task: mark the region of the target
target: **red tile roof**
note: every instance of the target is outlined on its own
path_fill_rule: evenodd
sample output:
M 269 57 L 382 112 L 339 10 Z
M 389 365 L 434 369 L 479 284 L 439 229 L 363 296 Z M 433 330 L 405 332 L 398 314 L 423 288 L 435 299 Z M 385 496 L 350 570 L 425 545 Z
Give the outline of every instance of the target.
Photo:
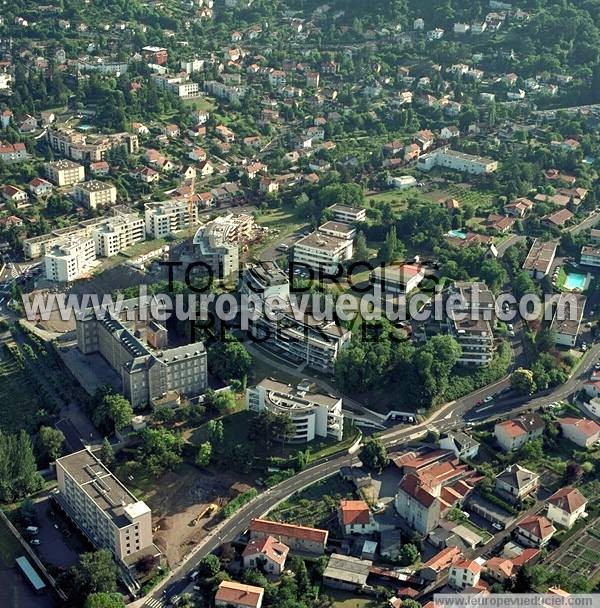
M 569 417 L 559 418 L 558 421 L 561 425 L 574 426 L 581 432 L 588 437 L 591 437 L 600 432 L 600 425 L 590 419 Z
M 453 567 L 460 569 L 468 570 L 476 574 L 480 573 L 482 568 L 479 563 L 473 560 L 461 559 L 453 563 Z
M 272 536 L 268 536 L 263 538 L 252 540 L 246 547 L 243 552 L 244 557 L 250 556 L 258 554 L 262 554 L 272 561 L 282 566 L 284 565 L 289 551 L 289 547 Z
M 432 557 L 432 558 L 422 565 L 422 568 L 430 568 L 435 571 L 438 572 L 450 567 L 455 561 L 459 560 L 461 553 L 457 547 L 451 546 L 441 551 Z
M 545 516 L 529 515 L 519 522 L 517 527 L 527 531 L 539 539 L 543 540 L 548 537 L 552 536 L 556 530 L 550 521 Z
M 255 533 L 262 533 L 276 537 L 282 536 L 286 536 L 308 541 L 317 542 L 325 544 L 328 536 L 328 531 L 322 529 L 306 527 L 260 519 L 252 519 L 249 530 Z
M 568 513 L 572 513 L 587 503 L 587 500 L 578 489 L 571 487 L 565 487 L 554 493 L 548 500 L 548 502 Z
M 426 484 L 423 479 L 414 474 L 410 473 L 405 475 L 399 485 L 399 489 L 413 498 L 422 505 L 428 508 L 434 504 L 439 499 L 431 492 L 431 486 Z
M 242 584 L 232 581 L 221 581 L 215 597 L 215 602 L 222 602 L 228 604 L 242 605 L 254 608 L 258 605 L 264 593 L 263 587 L 259 587 Z
M 366 502 L 361 500 L 341 500 L 340 505 L 341 518 L 343 526 L 352 525 L 369 524 L 370 520 L 370 511 Z

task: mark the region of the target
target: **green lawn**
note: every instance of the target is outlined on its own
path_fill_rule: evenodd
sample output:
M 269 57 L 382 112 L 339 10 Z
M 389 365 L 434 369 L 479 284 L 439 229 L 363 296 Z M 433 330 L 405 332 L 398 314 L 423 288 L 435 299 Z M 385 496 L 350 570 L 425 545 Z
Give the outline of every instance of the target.
M 258 224 L 273 229 L 278 229 L 289 233 L 301 227 L 307 223 L 304 219 L 299 218 L 297 214 L 294 210 L 284 209 L 273 209 L 258 212 L 255 216 L 256 222 Z

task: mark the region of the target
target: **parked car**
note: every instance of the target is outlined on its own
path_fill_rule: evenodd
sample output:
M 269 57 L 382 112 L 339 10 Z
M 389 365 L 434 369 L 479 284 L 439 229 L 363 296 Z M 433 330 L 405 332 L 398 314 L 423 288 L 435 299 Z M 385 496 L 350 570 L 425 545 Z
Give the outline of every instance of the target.
M 34 546 L 39 546 L 41 543 L 42 542 L 38 539 L 32 539 L 30 542 L 31 545 Z
M 493 528 L 497 530 L 502 531 L 503 529 L 502 525 L 496 522 L 493 522 L 492 525 Z

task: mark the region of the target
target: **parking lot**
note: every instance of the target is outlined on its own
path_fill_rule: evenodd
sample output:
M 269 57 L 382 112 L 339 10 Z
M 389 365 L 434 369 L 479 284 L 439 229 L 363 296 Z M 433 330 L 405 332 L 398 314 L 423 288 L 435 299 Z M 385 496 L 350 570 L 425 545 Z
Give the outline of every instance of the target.
M 34 547 L 40 558 L 45 564 L 66 569 L 78 563 L 78 553 L 90 550 L 79 535 L 56 509 L 52 507 L 52 502 L 50 498 L 46 497 L 35 504 L 37 515 L 39 531 L 35 538 L 40 541 L 39 545 Z

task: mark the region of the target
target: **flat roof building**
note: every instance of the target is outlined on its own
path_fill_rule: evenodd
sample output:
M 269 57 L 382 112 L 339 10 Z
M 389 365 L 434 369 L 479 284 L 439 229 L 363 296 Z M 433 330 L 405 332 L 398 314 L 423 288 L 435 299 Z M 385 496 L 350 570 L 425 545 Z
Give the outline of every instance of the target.
M 551 330 L 555 332 L 557 345 L 572 347 L 576 345 L 583 317 L 586 300 L 585 296 L 581 294 L 571 293 L 562 293 L 559 297 L 551 325 Z
M 552 267 L 554 260 L 558 244 L 557 240 L 546 241 L 536 238 L 533 242 L 522 268 L 531 276 L 536 279 L 541 279 L 549 273 Z
M 114 185 L 96 180 L 89 181 L 76 184 L 73 190 L 73 198 L 76 202 L 85 206 L 89 209 L 96 209 L 99 207 L 107 206 L 115 204 L 117 199 L 117 191 Z
M 146 232 L 149 236 L 156 239 L 168 237 L 179 231 L 189 228 L 198 223 L 197 209 L 196 205 L 184 200 L 168 200 L 165 201 L 146 203 L 144 209 Z
M 290 417 L 294 426 L 294 435 L 286 441 L 293 443 L 311 442 L 315 437 L 333 438 L 340 442 L 343 437 L 343 426 L 344 418 L 342 410 L 342 398 L 336 396 L 313 391 L 309 385 L 303 386 L 302 383 L 295 388 L 271 378 L 266 378 L 253 388 L 246 389 L 246 409 L 256 412 L 267 411 L 277 415 L 284 415 Z
M 88 237 L 70 236 L 58 240 L 46 254 L 44 258 L 45 276 L 50 281 L 64 283 L 68 283 L 83 277 L 92 267 L 96 259 L 94 240 Z
M 153 542 L 151 509 L 144 502 L 137 499 L 106 467 L 101 461 L 88 450 L 82 450 L 56 460 L 56 469 L 59 493 L 56 498 L 67 514 L 97 549 L 109 549 L 123 572 L 127 573 L 141 557 L 148 555 L 158 556 L 160 552 Z

